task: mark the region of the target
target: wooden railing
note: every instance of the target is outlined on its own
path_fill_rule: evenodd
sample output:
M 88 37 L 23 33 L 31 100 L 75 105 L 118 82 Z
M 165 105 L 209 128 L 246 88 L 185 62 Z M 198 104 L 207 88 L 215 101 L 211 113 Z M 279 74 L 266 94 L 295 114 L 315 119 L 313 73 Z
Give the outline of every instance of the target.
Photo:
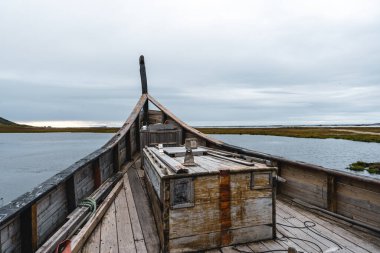
M 286 182 L 281 184 L 278 188 L 280 193 L 315 206 L 364 224 L 378 231 L 380 230 L 380 180 L 374 178 L 359 176 L 352 173 L 331 169 L 303 162 L 294 161 L 281 157 L 267 154 L 231 145 L 215 139 L 189 126 L 179 119 L 150 95 L 149 94 L 147 99 L 163 112 L 162 118 L 166 119 L 170 119 L 177 123 L 183 130 L 183 138 L 192 137 L 197 137 L 201 145 L 222 149 L 228 151 L 259 158 L 271 161 L 278 166 L 278 173 L 281 177 L 286 179 Z
M 147 95 L 143 94 L 134 108 L 132 112 L 122 127 L 105 145 L 61 172 L 50 178 L 29 192 L 19 197 L 4 207 L 0 208 L 0 252 L 35 252 L 37 248 L 45 242 L 49 237 L 53 233 L 65 222 L 67 215 L 73 211 L 78 205 L 82 199 L 88 196 L 93 192 L 106 180 L 118 171 L 123 163 L 131 160 L 134 154 L 139 151 L 139 129 L 143 118 L 146 113 L 142 110 L 147 104 Z

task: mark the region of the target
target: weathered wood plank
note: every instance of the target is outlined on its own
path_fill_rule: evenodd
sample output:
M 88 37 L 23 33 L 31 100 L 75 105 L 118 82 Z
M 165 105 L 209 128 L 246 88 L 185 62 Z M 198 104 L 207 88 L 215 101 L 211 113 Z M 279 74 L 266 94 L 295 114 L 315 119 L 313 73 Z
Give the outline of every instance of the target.
M 139 200 L 135 201 L 135 205 L 138 212 L 138 216 L 144 238 L 149 238 L 149 240 L 145 239 L 145 244 L 148 252 L 156 252 L 160 248 L 160 244 L 156 227 L 153 214 L 151 208 L 149 200 L 147 197 L 145 189 L 143 187 L 141 179 L 138 176 L 137 172 L 135 168 L 131 168 L 127 173 L 129 178 L 130 188 L 133 195 L 134 200 Z
M 130 253 L 136 252 L 136 249 L 134 241 L 132 227 L 128 207 L 125 191 L 121 191 L 118 195 L 115 200 L 116 220 L 117 227 L 118 241 L 118 246 L 119 252 L 132 252 Z
M 163 247 L 164 236 L 163 231 L 164 227 L 163 226 L 163 205 L 162 203 L 155 192 L 152 185 L 149 180 L 149 178 L 145 178 L 145 183 L 147 190 L 148 195 L 152 206 L 152 209 L 156 224 L 159 238 L 160 240 L 161 247 Z
M 95 215 L 91 220 L 84 225 L 77 235 L 73 238 L 72 239 L 71 244 L 72 252 L 75 253 L 79 252 L 82 247 L 95 228 L 96 227 L 101 227 L 101 223 L 99 224 L 101 221 L 104 215 L 107 211 L 112 203 L 113 203 L 116 196 L 120 191 L 123 187 L 123 182 L 119 181 L 108 195 L 104 200 L 100 206 L 99 206 Z
M 380 248 L 370 242 L 361 236 L 360 235 L 351 233 L 349 227 L 337 223 L 329 219 L 322 217 L 310 212 L 296 206 L 289 207 L 288 205 L 281 201 L 277 201 L 277 206 L 282 209 L 290 215 L 296 212 L 304 221 L 307 220 L 316 221 L 320 225 L 315 229 L 320 233 L 347 247 L 355 252 L 375 252 L 380 250 Z
M 133 235 L 137 252 L 146 252 L 147 250 L 145 244 L 144 238 L 137 212 L 133 195 L 131 189 L 131 188 L 129 181 L 128 174 L 127 172 L 124 176 L 124 188 L 126 195 L 129 213 L 132 226 Z M 131 168 L 127 171 L 129 171 L 133 168 Z
M 101 228 L 101 224 L 99 224 L 95 229 L 89 238 L 82 250 L 82 253 L 99 253 L 100 251 L 101 235 L 100 237 Z
M 112 204 L 106 213 L 102 220 L 101 227 L 101 236 L 100 253 L 105 253 L 118 252 L 118 242 L 116 225 L 115 206 L 113 202 Z
M 278 223 L 279 230 L 283 235 L 311 241 L 319 246 L 324 251 L 328 249 L 330 245 L 335 246 L 333 243 L 328 241 L 324 238 L 319 236 L 307 229 L 301 229 L 289 227 L 288 226 L 300 227 L 304 227 L 304 224 L 296 219 L 295 217 L 287 215 L 288 216 L 284 217 L 279 216 L 278 219 L 279 225 Z M 289 240 L 293 241 L 296 245 L 297 244 L 305 250 L 304 244 L 300 244 L 303 242 L 297 240 L 291 239 Z M 312 244 L 308 243 L 308 245 L 318 252 L 318 248 L 313 246 Z
M 232 239 L 230 244 L 238 244 L 256 241 L 260 241 L 264 239 L 265 238 L 272 238 L 272 233 L 273 233 L 271 225 L 258 225 L 256 226 L 252 226 L 239 228 L 230 230 Z
M 337 190 L 336 181 L 336 177 L 332 175 L 327 175 L 327 209 L 332 212 L 336 212 L 337 210 Z
M 219 185 L 219 178 L 214 176 L 203 176 L 194 178 L 194 186 L 195 206 L 191 208 L 176 209 L 170 210 L 169 225 L 170 223 L 170 238 L 177 238 L 183 236 L 187 236 L 204 233 L 209 233 L 213 231 L 220 231 L 220 223 L 219 200 L 220 196 L 219 187 L 214 187 Z

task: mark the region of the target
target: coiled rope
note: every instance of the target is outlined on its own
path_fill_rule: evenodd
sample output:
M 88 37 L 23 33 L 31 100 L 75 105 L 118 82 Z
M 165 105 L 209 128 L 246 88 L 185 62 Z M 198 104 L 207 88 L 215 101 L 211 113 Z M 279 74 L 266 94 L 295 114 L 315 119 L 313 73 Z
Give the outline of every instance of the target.
M 78 206 L 83 207 L 88 207 L 90 209 L 90 213 L 87 215 L 85 220 L 87 221 L 88 220 L 94 216 L 96 212 L 97 206 L 95 199 L 91 198 L 84 198 L 78 205 Z

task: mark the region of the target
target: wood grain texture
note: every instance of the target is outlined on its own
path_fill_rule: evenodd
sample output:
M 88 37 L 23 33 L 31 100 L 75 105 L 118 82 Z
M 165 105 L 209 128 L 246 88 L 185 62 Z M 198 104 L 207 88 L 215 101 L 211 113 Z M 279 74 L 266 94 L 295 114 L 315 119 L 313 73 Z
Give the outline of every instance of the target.
M 101 227 L 101 222 L 104 215 L 108 210 L 110 206 L 114 203 L 114 200 L 116 196 L 120 191 L 123 187 L 123 182 L 119 181 L 97 209 L 95 216 L 88 222 L 83 226 L 77 235 L 73 238 L 71 238 L 71 248 L 73 253 L 76 253 L 80 251 L 88 238 L 92 236 L 91 235 L 93 231 L 96 227 Z
M 221 172 L 220 170 L 219 183 L 219 189 L 220 197 L 219 204 L 221 232 L 221 246 L 226 246 L 230 244 L 231 242 L 231 234 L 229 230 L 231 227 L 231 201 L 230 178 L 230 174 L 229 170 L 222 170 Z
M 100 245 L 101 239 L 100 235 L 101 229 L 101 225 L 98 225 L 93 232 L 86 243 L 81 252 L 84 253 L 99 253 L 100 251 Z
M 307 171 L 300 168 L 287 166 L 283 166 L 282 171 L 282 177 L 288 181 L 286 183 L 282 184 L 281 189 L 282 193 L 291 197 L 300 199 L 306 202 L 322 208 L 327 208 L 327 181 L 326 174 L 322 172 L 314 171 Z
M 21 247 L 21 237 L 22 231 L 20 231 L 21 224 L 20 221 L 20 217 L 15 217 L 14 219 L 9 221 L 0 228 L 0 252 L 21 252 L 22 248 Z M 31 237 L 27 239 L 31 240 Z
M 147 189 L 147 193 L 149 197 L 151 205 L 152 205 L 152 210 L 156 225 L 158 234 L 160 241 L 161 248 L 163 248 L 164 244 L 164 236 L 163 232 L 164 228 L 163 221 L 163 213 L 164 215 L 163 208 L 163 204 L 158 197 L 155 191 L 154 190 L 152 185 L 148 178 L 146 176 L 145 180 L 145 184 Z
M 148 252 L 158 252 L 160 245 L 157 230 L 155 223 L 154 218 L 149 200 L 143 187 L 141 179 L 138 176 L 137 172 L 135 168 L 131 168 L 127 173 L 129 178 L 129 182 L 132 194 L 134 199 L 139 221 L 145 240 L 145 244 Z
M 353 219 L 365 222 L 377 227 L 380 227 L 380 193 L 368 190 L 354 186 L 338 182 L 337 185 L 337 213 L 344 215 Z
M 115 205 L 113 202 L 112 204 L 105 215 L 102 220 L 101 227 L 101 238 L 100 249 L 100 253 L 117 253 L 118 251 L 118 241 L 116 223 L 115 209 Z
M 115 200 L 116 220 L 117 227 L 118 241 L 118 248 L 119 252 L 132 252 L 130 253 L 136 252 L 136 248 L 134 242 L 133 234 L 128 207 L 125 191 L 121 191 L 118 195 Z

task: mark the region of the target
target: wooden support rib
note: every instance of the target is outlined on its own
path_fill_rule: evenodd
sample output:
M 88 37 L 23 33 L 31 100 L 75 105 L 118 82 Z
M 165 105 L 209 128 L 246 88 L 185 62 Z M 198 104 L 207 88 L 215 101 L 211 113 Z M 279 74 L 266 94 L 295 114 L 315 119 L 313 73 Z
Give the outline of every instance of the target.
M 20 233 L 21 239 L 21 251 L 27 253 L 31 253 L 36 251 L 38 242 L 37 220 L 37 208 L 36 204 L 33 204 L 33 205 L 20 214 L 20 227 L 22 228 Z
M 76 195 L 75 186 L 74 175 L 73 175 L 66 181 L 66 185 L 65 186 L 67 203 L 68 213 L 71 213 L 76 207 Z
M 99 156 L 93 163 L 94 182 L 95 188 L 96 189 L 97 189 L 101 186 L 102 182 L 101 176 L 100 163 Z
M 336 178 L 334 175 L 328 174 L 327 175 L 327 209 L 332 212 L 336 213 L 337 209 L 337 193 L 336 182 Z
M 114 147 L 112 151 L 113 155 L 113 159 L 114 171 L 115 172 L 119 171 L 120 167 L 119 154 L 119 143 L 117 143 Z
M 31 207 L 31 228 L 32 250 L 33 252 L 37 250 L 38 244 L 38 228 L 37 211 L 37 204 L 33 204 Z
M 126 161 L 130 161 L 132 159 L 133 155 L 131 152 L 132 152 L 131 147 L 131 140 L 130 131 L 128 131 L 125 136 L 126 148 Z

